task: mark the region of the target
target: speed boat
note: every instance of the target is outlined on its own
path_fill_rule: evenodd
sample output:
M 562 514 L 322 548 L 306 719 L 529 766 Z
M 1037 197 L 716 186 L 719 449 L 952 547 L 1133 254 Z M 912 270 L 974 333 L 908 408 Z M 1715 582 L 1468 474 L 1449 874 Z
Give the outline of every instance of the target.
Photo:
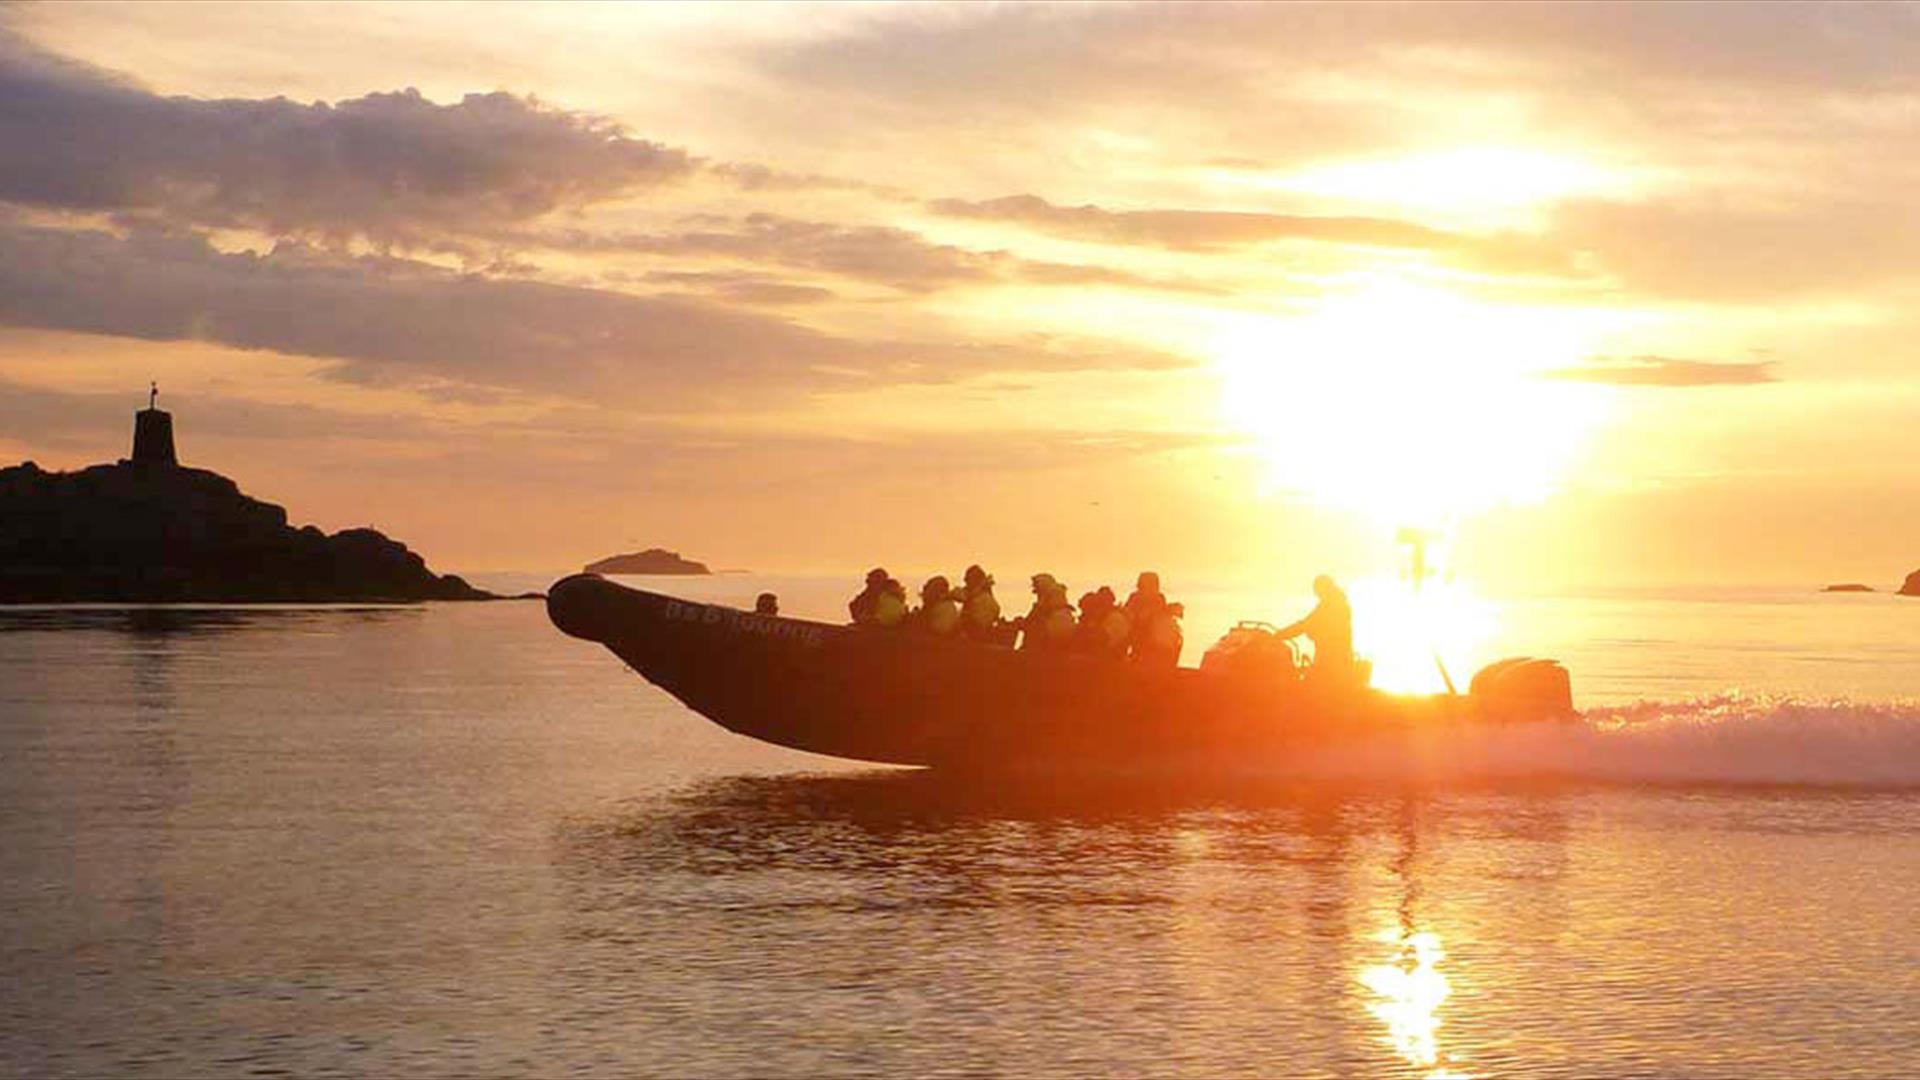
M 1040 653 L 892 629 L 838 625 L 757 613 L 630 588 L 589 573 L 556 582 L 546 600 L 551 621 L 570 636 L 601 643 L 649 681 L 727 730 L 784 747 L 870 763 L 973 769 L 1214 765 L 1277 760 L 1323 745 L 1363 738 L 1433 735 L 1455 726 L 1551 721 L 1573 715 L 1568 673 L 1555 661 L 1513 658 L 1482 669 L 1466 693 L 1398 694 L 1372 688 L 1362 679 L 1321 679 L 1288 665 L 1208 663 L 1201 668 L 1167 667 L 1064 652 Z

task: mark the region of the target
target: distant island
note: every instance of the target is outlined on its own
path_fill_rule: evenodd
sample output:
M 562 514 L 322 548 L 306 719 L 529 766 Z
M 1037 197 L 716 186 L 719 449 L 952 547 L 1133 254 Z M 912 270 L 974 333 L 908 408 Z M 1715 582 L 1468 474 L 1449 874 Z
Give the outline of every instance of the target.
M 1910 597 L 1920 597 L 1920 570 L 1916 570 L 1907 576 L 1902 586 L 1898 591 L 1898 595 Z
M 599 574 L 651 575 L 708 575 L 713 572 L 703 563 L 683 558 L 679 553 L 659 548 L 650 548 L 643 551 L 612 556 L 587 564 L 583 572 Z
M 1861 583 L 1842 583 L 1840 584 L 1831 584 L 1824 587 L 1822 591 L 1829 593 L 1871 593 L 1875 591 L 1872 587 Z
M 144 602 L 395 602 L 502 599 L 455 576 L 433 574 L 419 553 L 371 528 L 356 528 L 328 534 L 313 526 L 290 527 L 284 508 L 247 497 L 231 479 L 211 471 L 180 466 L 175 453 L 171 417 L 151 401 L 136 415 L 133 458 L 70 472 L 46 472 L 30 461 L 0 470 L 0 603 Z

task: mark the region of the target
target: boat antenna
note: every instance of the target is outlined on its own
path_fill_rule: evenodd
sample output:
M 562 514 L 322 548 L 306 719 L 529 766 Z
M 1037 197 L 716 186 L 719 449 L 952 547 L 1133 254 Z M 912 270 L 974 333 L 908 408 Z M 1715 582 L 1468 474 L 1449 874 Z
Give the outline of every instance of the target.
M 1425 580 L 1433 574 L 1427 560 L 1426 547 L 1433 534 L 1428 530 L 1411 527 L 1404 527 L 1399 530 L 1395 539 L 1410 547 L 1410 577 L 1413 591 L 1417 597 Z M 1440 654 L 1438 647 L 1430 641 L 1431 655 L 1450 696 L 1458 696 L 1458 691 Z

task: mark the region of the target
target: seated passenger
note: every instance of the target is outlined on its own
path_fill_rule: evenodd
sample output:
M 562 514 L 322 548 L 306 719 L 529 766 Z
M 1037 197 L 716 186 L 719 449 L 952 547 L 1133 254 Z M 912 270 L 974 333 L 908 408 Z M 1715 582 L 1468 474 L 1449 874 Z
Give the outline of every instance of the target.
M 757 615 L 770 616 L 778 616 L 778 603 L 776 594 L 769 592 L 763 592 L 757 596 L 754 613 Z
M 1321 575 L 1314 578 L 1313 586 L 1318 602 L 1313 611 L 1300 620 L 1277 631 L 1276 636 L 1283 639 L 1304 635 L 1314 644 L 1314 660 L 1307 676 L 1314 678 L 1347 678 L 1353 673 L 1352 614 L 1346 594 L 1329 575 Z
M 888 576 L 882 584 L 879 594 L 874 601 L 872 625 L 884 628 L 900 627 L 907 615 L 907 599 L 904 587 L 897 579 Z
M 910 615 L 910 622 L 915 630 L 939 636 L 953 636 L 961 619 L 961 609 L 945 576 L 934 576 L 924 584 L 920 594 L 921 606 Z
M 1131 633 L 1131 622 L 1119 603 L 1116 595 L 1110 587 L 1102 586 L 1098 592 L 1100 604 L 1104 611 L 1100 623 L 1103 634 L 1103 652 L 1116 658 L 1124 658 L 1127 654 Z
M 1104 587 L 1086 594 L 1080 600 L 1080 621 L 1075 637 L 1075 650 L 1092 655 L 1123 657 L 1127 654 L 1128 622 L 1125 613 L 1119 610 L 1117 599 L 1110 587 Z
M 867 573 L 863 590 L 850 601 L 848 606 L 852 622 L 856 625 L 871 625 L 874 621 L 876 604 L 884 589 L 889 576 L 883 568 L 874 568 Z
M 994 580 L 977 564 L 966 569 L 959 595 L 961 606 L 961 631 L 969 640 L 990 641 L 997 637 L 1001 614 L 1001 609 L 993 593 Z
M 1063 649 L 1069 645 L 1075 630 L 1074 610 L 1067 598 L 1066 588 L 1051 575 L 1043 573 L 1032 576 L 1032 587 L 1035 597 L 1034 603 L 1028 614 L 1018 621 L 1022 636 L 1020 646 L 1021 650 L 1052 651 Z
M 1163 619 L 1168 602 L 1161 590 L 1159 575 L 1155 572 L 1143 572 L 1138 576 L 1135 589 L 1126 602 L 1124 612 L 1129 622 L 1132 637 L 1129 643 L 1130 652 L 1137 658 L 1153 650 L 1149 639 L 1156 624 Z
M 1132 646 L 1132 658 L 1152 666 L 1169 668 L 1176 667 L 1185 641 L 1180 621 L 1184 614 L 1184 605 L 1180 603 L 1161 603 L 1143 632 L 1136 628 Z

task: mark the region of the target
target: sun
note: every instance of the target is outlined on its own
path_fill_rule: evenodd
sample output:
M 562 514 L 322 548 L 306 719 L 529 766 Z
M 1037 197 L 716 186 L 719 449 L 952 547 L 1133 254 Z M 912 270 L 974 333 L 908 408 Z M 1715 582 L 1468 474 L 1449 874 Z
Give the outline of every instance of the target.
M 1273 487 L 1367 514 L 1383 526 L 1441 527 L 1495 505 L 1537 502 L 1555 489 L 1600 419 L 1606 400 L 1583 386 L 1538 377 L 1542 370 L 1573 363 L 1594 350 L 1593 327 L 1564 312 L 1510 307 L 1469 299 L 1432 286 L 1378 280 L 1334 296 L 1296 317 L 1248 317 L 1223 326 L 1216 345 L 1223 418 L 1256 444 Z

